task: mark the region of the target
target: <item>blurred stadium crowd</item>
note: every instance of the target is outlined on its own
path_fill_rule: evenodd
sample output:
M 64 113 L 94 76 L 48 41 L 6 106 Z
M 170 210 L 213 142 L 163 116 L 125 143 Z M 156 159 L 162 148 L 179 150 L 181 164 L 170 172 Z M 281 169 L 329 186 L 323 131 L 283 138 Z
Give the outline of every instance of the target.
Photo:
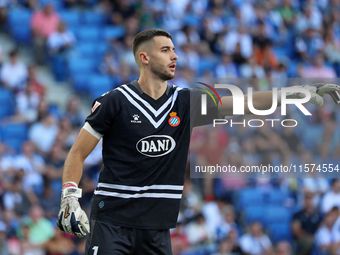
M 165 29 L 174 35 L 174 42 L 179 59 L 175 78 L 171 83 L 187 88 L 192 78 L 248 78 L 240 86 L 252 86 L 257 90 L 269 90 L 277 80 L 284 83 L 290 78 L 308 78 L 310 82 L 323 78 L 336 82 L 340 74 L 340 0 L 334 0 L 181 0 L 0 0 L 0 18 L 1 32 L 11 34 L 19 47 L 6 56 L 0 47 L 0 142 L 0 255 L 14 254 L 37 255 L 84 254 L 85 240 L 66 235 L 56 228 L 56 217 L 59 210 L 62 168 L 67 154 L 85 120 L 79 109 L 80 97 L 95 98 L 109 90 L 138 77 L 138 69 L 132 53 L 132 40 L 135 34 L 144 29 L 154 27 Z M 243 254 L 270 255 L 340 254 L 340 179 L 318 178 L 318 171 L 299 178 L 262 178 L 186 179 L 178 225 L 171 232 L 173 255 L 239 255 Z M 340 164 L 340 143 L 339 114 L 330 98 L 326 99 L 324 106 L 318 109 L 308 106 L 313 115 L 308 118 L 300 116 L 297 111 L 289 110 L 289 116 L 299 121 L 297 128 L 268 127 L 256 128 L 242 127 L 196 128 L 193 133 L 189 156 L 198 164 L 203 165 L 218 162 L 235 165 L 326 163 Z M 69 81 L 74 91 L 65 110 L 45 100 L 46 88 L 36 77 L 36 66 L 48 65 L 58 81 Z M 89 205 L 101 165 L 101 146 L 100 143 L 86 161 L 80 186 L 83 190 L 82 207 L 89 215 Z M 29 46 L 37 58 L 27 67 L 20 59 L 20 45 Z

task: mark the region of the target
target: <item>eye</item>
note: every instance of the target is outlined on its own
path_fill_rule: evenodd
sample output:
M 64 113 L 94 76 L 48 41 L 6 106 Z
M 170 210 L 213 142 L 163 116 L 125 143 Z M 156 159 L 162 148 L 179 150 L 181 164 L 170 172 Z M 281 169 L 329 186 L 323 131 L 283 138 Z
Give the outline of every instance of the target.
M 167 49 L 163 49 L 162 52 L 167 52 Z

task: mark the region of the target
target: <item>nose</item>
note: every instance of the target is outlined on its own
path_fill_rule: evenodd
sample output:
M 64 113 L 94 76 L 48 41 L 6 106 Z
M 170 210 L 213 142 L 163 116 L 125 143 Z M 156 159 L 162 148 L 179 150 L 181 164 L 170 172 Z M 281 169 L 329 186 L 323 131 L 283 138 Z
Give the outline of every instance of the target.
M 174 52 L 173 51 L 172 59 L 170 60 L 175 61 L 179 58 L 178 57 L 177 54 Z

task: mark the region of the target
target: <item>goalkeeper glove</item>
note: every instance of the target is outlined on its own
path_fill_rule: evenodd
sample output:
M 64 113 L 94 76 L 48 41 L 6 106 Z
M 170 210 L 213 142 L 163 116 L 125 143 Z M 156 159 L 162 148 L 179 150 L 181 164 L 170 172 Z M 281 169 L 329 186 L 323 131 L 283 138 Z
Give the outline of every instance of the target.
M 82 190 L 78 188 L 77 184 L 73 182 L 66 182 L 63 186 L 62 192 L 61 203 L 61 208 L 58 215 L 57 226 L 58 224 L 59 229 L 67 233 L 73 234 L 79 237 L 83 237 L 87 235 L 90 231 L 89 225 L 89 221 L 85 213 L 81 208 L 78 201 L 82 194 Z
M 317 87 L 312 85 L 298 85 L 294 86 L 291 86 L 291 88 L 301 88 L 306 89 L 311 92 L 311 97 L 309 101 L 308 102 L 312 103 L 320 107 L 321 106 L 323 105 L 323 99 L 321 95 L 317 93 Z M 287 92 L 286 94 L 286 98 L 289 99 L 298 99 L 305 98 L 306 96 L 306 94 L 302 92 Z M 278 93 L 278 102 L 281 103 L 281 90 L 279 90 Z
M 311 85 L 314 86 L 317 88 L 316 93 L 321 96 L 324 96 L 324 94 L 329 94 L 333 99 L 336 104 L 340 104 L 340 86 L 336 84 L 322 83 L 318 83 Z

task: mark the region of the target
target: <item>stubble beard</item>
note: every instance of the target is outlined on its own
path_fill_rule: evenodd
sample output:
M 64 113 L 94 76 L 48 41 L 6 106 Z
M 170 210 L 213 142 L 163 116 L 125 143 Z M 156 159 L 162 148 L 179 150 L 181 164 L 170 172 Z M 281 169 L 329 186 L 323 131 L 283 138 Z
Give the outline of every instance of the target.
M 152 62 L 150 63 L 151 71 L 151 72 L 162 80 L 166 81 L 169 80 L 173 79 L 175 75 L 174 74 L 174 73 L 167 72 L 167 70 L 162 66 L 156 64 Z

